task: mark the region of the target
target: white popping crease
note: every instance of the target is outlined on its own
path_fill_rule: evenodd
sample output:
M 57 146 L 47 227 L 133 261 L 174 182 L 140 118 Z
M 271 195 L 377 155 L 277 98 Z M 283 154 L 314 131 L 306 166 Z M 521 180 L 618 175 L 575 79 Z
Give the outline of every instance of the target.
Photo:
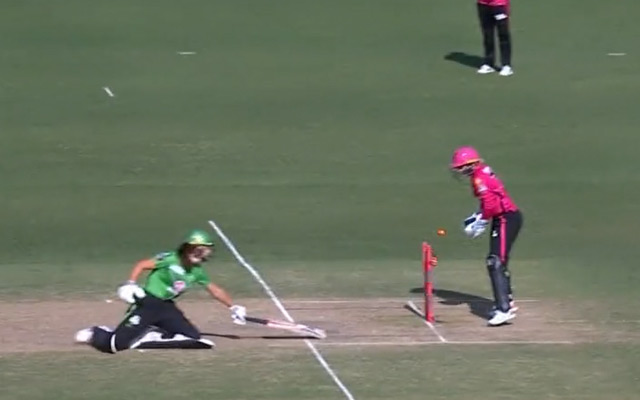
M 285 318 L 291 323 L 295 323 L 293 318 L 273 291 L 260 275 L 256 269 L 250 265 L 238 251 L 234 245 L 213 220 L 209 220 L 209 224 L 231 252 L 239 263 L 248 271 L 261 286 Z M 317 360 L 323 367 L 348 400 L 356 400 L 314 345 L 310 340 L 306 339 L 304 341 Z

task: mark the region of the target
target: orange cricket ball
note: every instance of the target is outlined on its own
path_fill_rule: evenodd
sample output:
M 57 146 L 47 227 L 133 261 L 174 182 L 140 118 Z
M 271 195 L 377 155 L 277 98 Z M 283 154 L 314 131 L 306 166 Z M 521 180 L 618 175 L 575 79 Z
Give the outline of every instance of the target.
M 437 235 L 440 236 L 445 236 L 447 233 L 445 229 L 441 228 L 440 227 L 437 231 Z

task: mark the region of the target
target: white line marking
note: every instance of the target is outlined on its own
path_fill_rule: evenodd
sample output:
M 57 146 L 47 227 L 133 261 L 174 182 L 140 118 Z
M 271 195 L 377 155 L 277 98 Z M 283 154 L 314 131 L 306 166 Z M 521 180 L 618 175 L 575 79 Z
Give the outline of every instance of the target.
M 575 320 L 564 320 L 550 321 L 548 322 L 559 323 L 573 323 L 582 324 L 589 323 L 589 321 L 587 320 L 581 320 L 577 319 Z
M 616 323 L 640 323 L 640 320 L 612 320 L 610 321 L 607 322 Z
M 434 345 L 443 345 L 443 342 L 439 341 L 411 341 L 407 342 L 332 342 L 318 343 L 322 346 L 347 347 L 352 347 L 386 346 L 411 346 Z
M 518 344 L 529 345 L 544 345 L 571 344 L 575 344 L 575 342 L 569 341 L 554 340 L 544 341 L 527 341 L 508 340 L 504 341 L 452 341 L 448 344 L 459 345 L 495 345 L 505 344 L 514 345 Z
M 406 303 L 422 316 L 422 320 L 431 330 L 438 338 L 442 343 L 447 343 L 447 340 L 442 336 L 431 322 L 427 321 L 424 315 L 413 301 L 409 301 Z
M 279 299 L 267 283 L 262 278 L 255 268 L 250 265 L 237 250 L 234 245 L 214 221 L 210 220 L 209 223 L 216 233 L 221 239 L 232 253 L 236 259 L 256 280 L 260 284 L 282 314 L 289 322 L 294 323 L 296 322 L 285 308 Z M 318 361 L 340 389 L 347 399 L 352 400 L 356 400 L 314 345 L 310 340 L 306 339 L 304 341 Z
M 624 56 L 627 54 L 625 53 L 609 53 L 606 55 L 611 56 Z
M 406 302 L 406 298 L 376 298 L 364 299 L 358 298 L 360 299 L 339 299 L 333 300 L 311 299 L 286 299 L 286 303 L 299 304 L 350 304 L 373 303 L 388 303 L 393 301 Z M 536 299 L 518 299 L 515 303 L 528 303 L 539 302 L 542 300 Z M 453 298 L 449 301 L 472 302 L 480 302 L 485 300 L 465 300 Z
M 176 53 L 179 55 L 193 55 L 197 54 L 196 52 L 192 51 L 180 51 Z
M 104 88 L 103 86 L 103 90 L 107 93 L 107 95 L 111 97 L 115 97 L 114 93 L 110 90 L 110 88 L 105 86 Z
M 417 346 L 440 345 L 518 345 L 545 345 L 574 344 L 574 342 L 568 341 L 517 341 L 449 341 L 445 342 L 435 341 L 423 341 L 401 342 L 326 342 L 318 343 L 319 346 L 350 347 L 387 346 Z

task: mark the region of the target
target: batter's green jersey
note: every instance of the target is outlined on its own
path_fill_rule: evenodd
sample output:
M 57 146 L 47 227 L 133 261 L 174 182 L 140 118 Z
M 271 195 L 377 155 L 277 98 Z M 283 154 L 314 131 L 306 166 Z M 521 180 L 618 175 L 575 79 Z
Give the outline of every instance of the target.
M 155 268 L 150 272 L 144 285 L 144 290 L 148 293 L 158 298 L 165 300 L 174 299 L 183 293 L 188 289 L 196 285 L 206 285 L 210 283 L 210 280 L 203 268 L 199 264 L 194 265 L 187 271 L 181 264 L 180 259 L 176 252 L 161 253 L 154 258 L 155 262 Z

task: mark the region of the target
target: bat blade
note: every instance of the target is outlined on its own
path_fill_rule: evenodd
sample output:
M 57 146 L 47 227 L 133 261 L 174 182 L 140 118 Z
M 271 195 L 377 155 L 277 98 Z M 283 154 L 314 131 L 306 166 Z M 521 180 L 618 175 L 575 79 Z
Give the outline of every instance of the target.
M 245 319 L 246 321 L 259 324 L 264 325 L 271 328 L 287 330 L 305 334 L 318 338 L 322 339 L 326 338 L 326 333 L 324 330 L 317 328 L 312 328 L 308 326 L 301 324 L 292 323 L 285 321 L 273 320 L 261 318 L 247 316 Z

